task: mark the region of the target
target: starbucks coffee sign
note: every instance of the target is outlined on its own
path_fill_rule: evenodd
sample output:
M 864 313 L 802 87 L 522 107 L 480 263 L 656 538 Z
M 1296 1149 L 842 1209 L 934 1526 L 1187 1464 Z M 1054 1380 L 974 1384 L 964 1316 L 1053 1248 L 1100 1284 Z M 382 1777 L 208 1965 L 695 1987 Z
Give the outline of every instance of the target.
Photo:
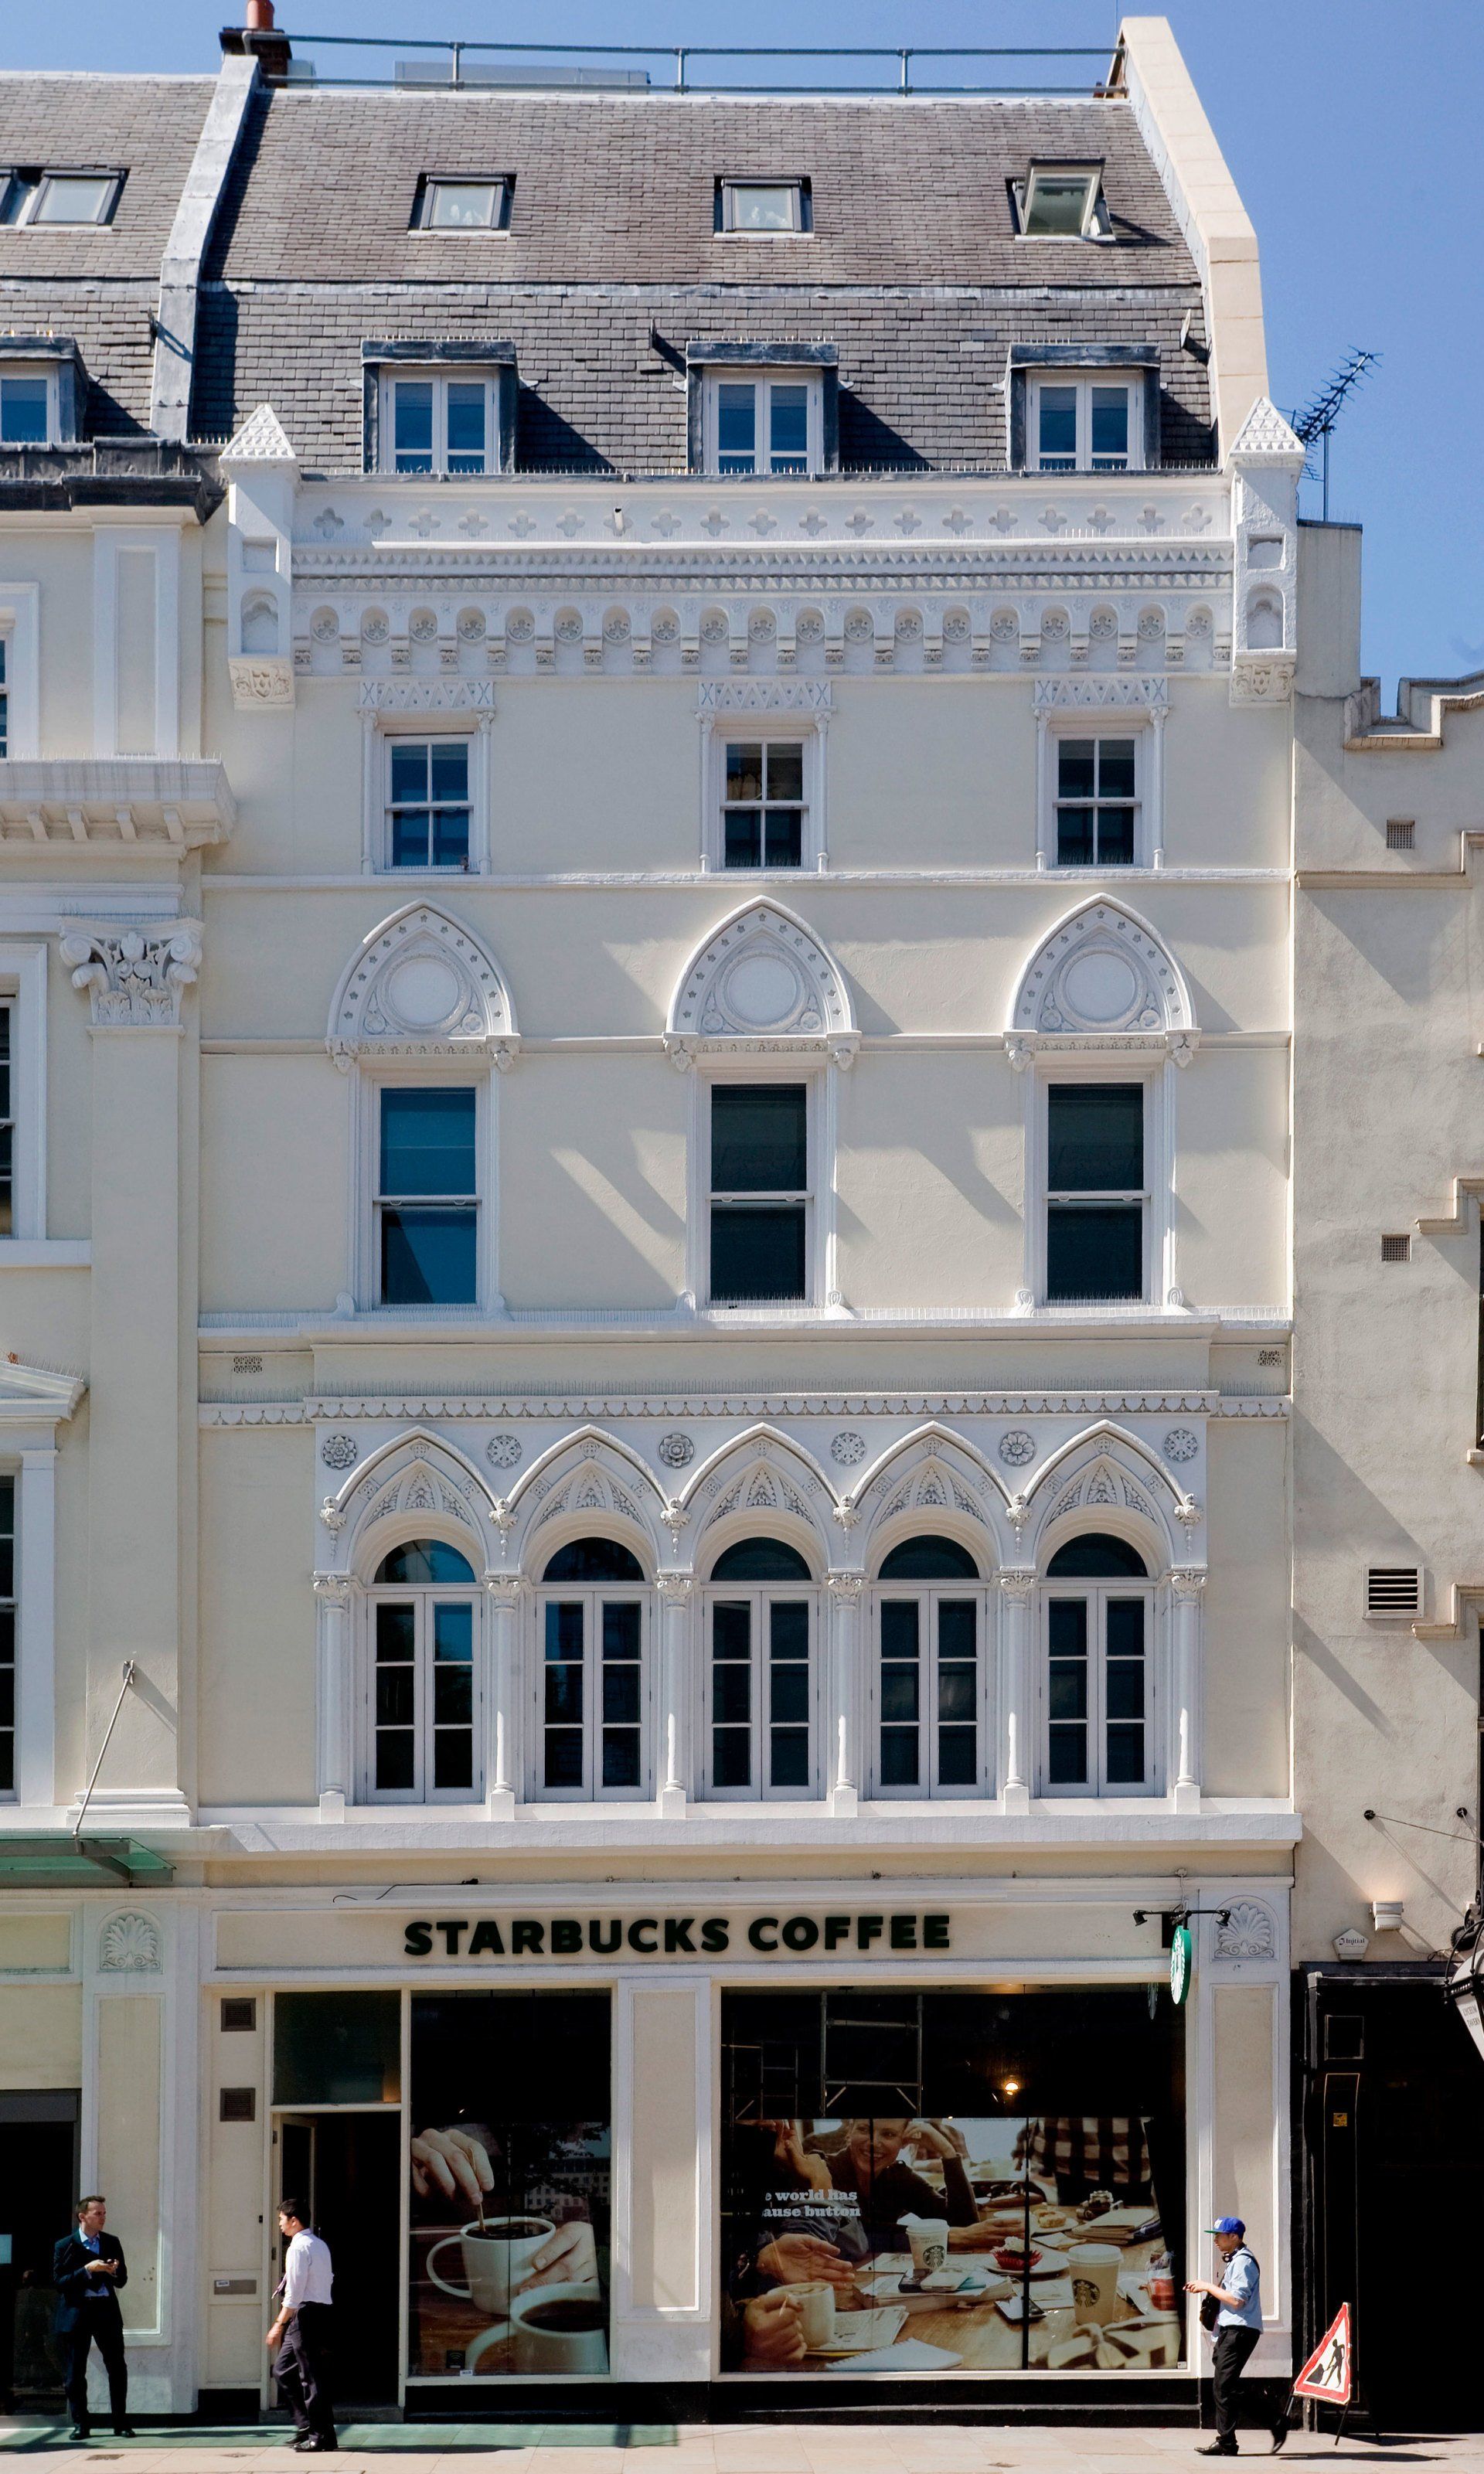
M 762 1913 L 750 1917 L 688 1915 L 619 1917 L 530 1915 L 415 1919 L 404 1924 L 403 1954 L 411 1959 L 483 1960 L 603 1956 L 677 1957 L 754 1953 L 773 1957 L 813 1953 L 864 1955 L 947 1952 L 952 1948 L 948 1913 L 834 1912 L 791 1914 Z

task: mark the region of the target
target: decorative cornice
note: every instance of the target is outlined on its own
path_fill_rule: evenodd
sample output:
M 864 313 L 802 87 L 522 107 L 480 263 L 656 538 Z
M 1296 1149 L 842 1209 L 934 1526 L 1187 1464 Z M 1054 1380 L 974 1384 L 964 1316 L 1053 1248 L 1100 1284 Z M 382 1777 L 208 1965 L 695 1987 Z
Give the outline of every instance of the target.
M 489 679 L 416 677 L 398 679 L 372 679 L 361 682 L 357 708 L 363 713 L 439 713 L 469 712 L 491 715 L 495 712 L 495 687 Z
M 60 938 L 60 958 L 71 968 L 73 986 L 89 992 L 93 1029 L 179 1028 L 183 990 L 197 979 L 202 953 L 202 929 L 199 921 L 178 920 L 131 926 L 75 924 Z
M 179 852 L 227 840 L 236 820 L 236 801 L 220 762 L 159 762 L 144 759 L 65 760 L 0 760 L 0 839 L 25 848 L 44 846 L 50 859 L 84 853 L 92 861 L 103 847 L 112 861 L 144 854 L 154 859 L 172 848 Z
M 0 1363 L 0 1428 L 52 1424 L 70 1419 L 87 1387 L 85 1377 L 36 1367 L 15 1360 Z M 0 1266 L 4 1258 L 0 1249 Z
M 770 712 L 798 712 L 816 716 L 831 711 L 832 686 L 829 680 L 785 679 L 761 677 L 738 679 L 704 679 L 698 684 L 697 710 L 702 717 L 711 713 L 741 714 Z
M 199 1415 L 204 1427 L 240 1427 L 418 1420 L 497 1422 L 653 1419 L 793 1419 L 810 1418 L 1045 1417 L 1188 1416 L 1217 1419 L 1286 1418 L 1291 1404 L 1285 1395 L 1226 1396 L 1209 1390 L 1119 1390 L 1065 1392 L 851 1392 L 727 1393 L 560 1395 L 310 1395 L 300 1400 L 201 1403 Z
M 1064 710 L 1136 710 L 1157 715 L 1167 712 L 1170 700 L 1169 682 L 1165 675 L 1129 675 L 1090 672 L 1081 676 L 1061 675 L 1036 679 L 1034 691 L 1034 708 L 1036 713 Z

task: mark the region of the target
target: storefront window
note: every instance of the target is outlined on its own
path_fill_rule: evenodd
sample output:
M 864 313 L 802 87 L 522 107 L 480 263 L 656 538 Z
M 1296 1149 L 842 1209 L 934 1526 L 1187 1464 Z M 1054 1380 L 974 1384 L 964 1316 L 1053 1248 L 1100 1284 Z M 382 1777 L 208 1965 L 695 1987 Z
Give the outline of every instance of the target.
M 394 1992 L 284 1992 L 276 1996 L 274 2011 L 274 2102 L 280 2106 L 396 2103 L 400 2098 L 400 1997 Z
M 408 2368 L 411 2379 L 509 2376 L 549 2380 L 607 2373 L 611 2143 L 609 2000 L 606 1993 L 477 1992 L 414 1997 L 411 2007 L 411 2216 Z
M 722 2370 L 757 2374 L 838 2367 L 860 2375 L 1078 2369 L 1131 2371 L 1172 2368 L 1181 2361 L 1184 2198 L 1180 2014 L 1142 1988 L 1079 1987 L 1007 1993 L 725 1993 L 722 2003 Z

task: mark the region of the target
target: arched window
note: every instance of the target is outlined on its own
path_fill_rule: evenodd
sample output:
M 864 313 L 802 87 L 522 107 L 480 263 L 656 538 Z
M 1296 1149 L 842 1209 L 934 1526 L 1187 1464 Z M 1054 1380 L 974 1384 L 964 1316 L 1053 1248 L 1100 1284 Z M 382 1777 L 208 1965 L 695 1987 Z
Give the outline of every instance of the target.
M 1062 1544 L 1048 1562 L 1043 1597 L 1045 1692 L 1043 1790 L 1046 1794 L 1147 1792 L 1154 1784 L 1150 1638 L 1153 1598 L 1145 1560 L 1131 1544 L 1113 1534 L 1088 1532 Z
M 808 1796 L 819 1792 L 815 1667 L 816 1595 L 808 1564 L 796 1548 L 774 1539 L 742 1539 L 722 1552 L 713 1568 L 707 1594 L 706 1626 L 710 1669 L 705 1791 L 710 1795 L 758 1799 Z
M 885 1796 L 961 1796 L 981 1791 L 986 1747 L 983 1704 L 983 1593 L 978 1567 L 967 1548 L 944 1535 L 919 1535 L 891 1547 L 881 1565 L 874 1596 L 876 1710 L 874 1791 Z
M 647 1598 L 644 1570 L 629 1548 L 599 1535 L 573 1540 L 553 1553 L 544 1568 L 537 1611 L 539 1664 L 535 1793 L 549 1798 L 636 1797 L 647 1792 L 644 1646 Z
M 370 1800 L 416 1803 L 474 1800 L 483 1792 L 479 1736 L 478 1608 L 474 1568 L 461 1551 L 439 1540 L 426 1537 L 391 1548 L 377 1567 L 368 1590 L 372 1676 L 371 1707 L 362 1768 L 365 1792 Z

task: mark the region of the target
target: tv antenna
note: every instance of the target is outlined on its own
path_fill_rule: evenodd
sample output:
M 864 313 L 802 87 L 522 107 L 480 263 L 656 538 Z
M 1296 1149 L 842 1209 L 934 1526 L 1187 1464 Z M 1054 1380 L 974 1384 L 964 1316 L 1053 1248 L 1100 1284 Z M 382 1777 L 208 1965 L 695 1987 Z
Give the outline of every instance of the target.
M 1382 357 L 1375 352 L 1355 349 L 1332 374 L 1329 381 L 1306 410 L 1294 416 L 1293 429 L 1307 450 L 1317 438 L 1321 444 L 1322 516 L 1326 523 L 1329 516 L 1329 440 L 1345 403 L 1372 365 Z

